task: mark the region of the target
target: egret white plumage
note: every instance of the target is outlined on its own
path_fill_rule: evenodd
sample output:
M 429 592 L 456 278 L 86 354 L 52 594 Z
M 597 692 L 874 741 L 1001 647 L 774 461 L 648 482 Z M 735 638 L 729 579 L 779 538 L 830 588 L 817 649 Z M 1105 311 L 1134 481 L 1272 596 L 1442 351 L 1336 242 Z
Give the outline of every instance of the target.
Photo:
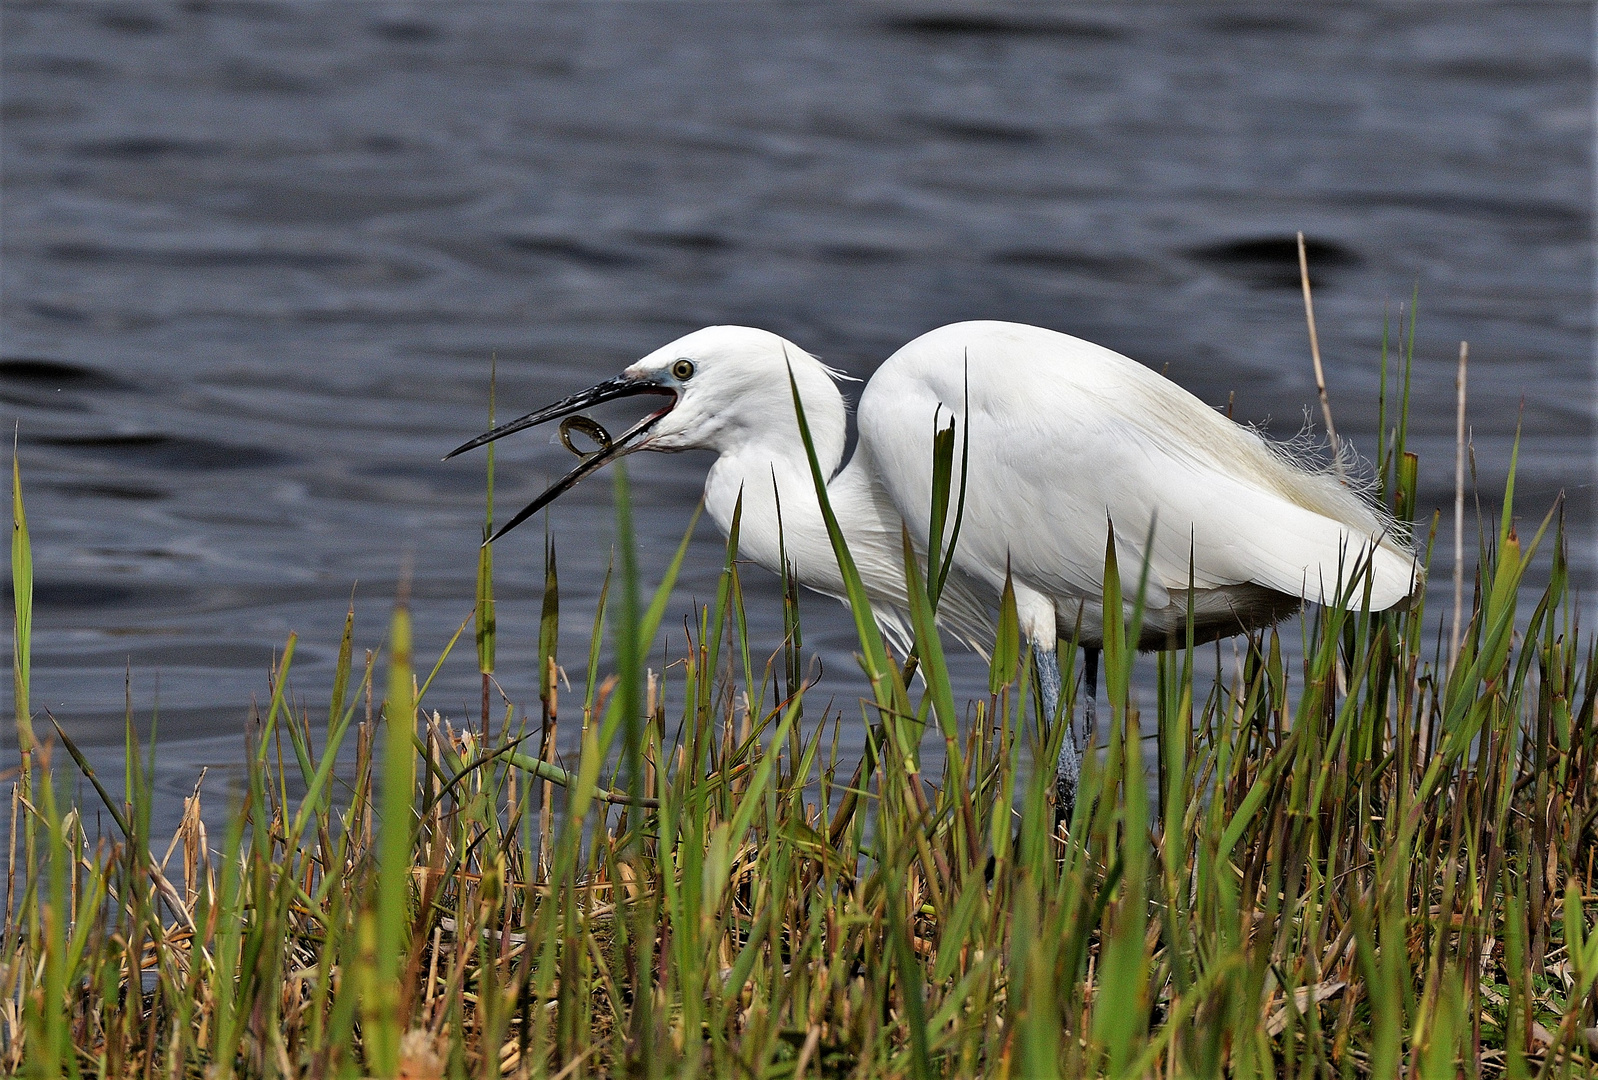
M 449 456 L 611 399 L 647 393 L 670 399 L 557 482 L 494 535 L 501 535 L 606 463 L 638 450 L 716 450 L 705 486 L 706 507 L 725 535 L 741 494 L 740 553 L 777 572 L 783 553 L 799 583 L 842 600 L 845 586 L 823 520 L 794 410 L 789 372 L 798 388 L 831 503 L 881 626 L 903 645 L 909 638 L 901 521 L 924 553 L 931 524 L 933 442 L 936 423 L 962 425 L 966 444 L 963 522 L 938 611 L 939 622 L 970 644 L 991 636 L 990 619 L 1009 574 L 1023 634 L 1032 645 L 1045 706 L 1054 715 L 1060 694 L 1056 639 L 1075 635 L 1087 651 L 1102 644 L 1103 569 L 1108 525 L 1113 524 L 1119 566 L 1148 568 L 1140 647 L 1159 647 L 1184 635 L 1190 601 L 1199 642 L 1272 624 L 1308 601 L 1328 604 L 1367 594 L 1372 611 L 1393 607 L 1411 595 L 1420 576 L 1415 557 L 1389 516 L 1331 472 L 1310 468 L 1253 429 L 1232 422 L 1171 381 L 1106 348 L 1047 329 L 1001 322 L 965 322 L 933 330 L 899 349 L 872 375 L 859 400 L 857 449 L 844 465 L 848 411 L 834 371 L 790 342 L 763 330 L 728 325 L 701 329 L 658 349 L 610 380 L 472 439 Z M 1064 739 L 1057 773 L 1063 805 L 1073 801 L 1083 747 L 1074 727 Z

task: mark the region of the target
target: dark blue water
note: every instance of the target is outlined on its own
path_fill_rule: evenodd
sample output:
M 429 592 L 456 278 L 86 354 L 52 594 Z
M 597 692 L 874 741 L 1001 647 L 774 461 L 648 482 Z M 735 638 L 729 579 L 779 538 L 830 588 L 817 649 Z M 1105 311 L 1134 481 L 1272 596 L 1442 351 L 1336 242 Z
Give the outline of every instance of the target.
M 484 425 L 490 356 L 498 356 L 502 416 L 566 395 L 691 328 L 722 321 L 764 325 L 860 376 L 909 338 L 947 321 L 998 317 L 1047 325 L 1111 345 L 1283 437 L 1296 431 L 1314 391 L 1291 235 L 1310 235 L 1320 333 L 1339 431 L 1372 450 L 1381 329 L 1419 289 L 1413 437 L 1422 453 L 1422 508 L 1451 508 L 1454 366 L 1460 339 L 1471 341 L 1471 424 L 1485 512 L 1496 507 L 1516 423 L 1523 420 L 1519 505 L 1539 517 L 1562 488 L 1569 495 L 1580 581 L 1593 584 L 1593 16 L 1590 4 L 1112 4 L 1001 9 L 974 4 L 5 3 L 0 399 L 17 431 L 38 576 L 34 701 L 92 746 L 119 740 L 127 671 L 141 725 L 160 707 L 160 784 L 175 815 L 201 764 L 232 769 L 252 698 L 264 701 L 268 660 L 298 630 L 293 689 L 318 715 L 352 586 L 360 646 L 377 644 L 404 566 L 411 569 L 421 657 L 431 660 L 470 608 L 483 493 L 480 461 L 437 458 Z M 608 483 L 591 482 L 564 499 L 550 517 L 568 616 L 563 655 L 576 679 L 612 532 Z M 500 683 L 513 702 L 531 702 L 544 536 L 533 523 L 500 544 Z M 688 522 L 707 459 L 633 457 L 644 567 L 660 567 Z M 510 511 L 570 464 L 564 450 L 535 434 L 501 444 L 500 499 Z M 807 603 L 807 637 L 852 713 L 852 625 L 819 598 Z M 452 716 L 475 708 L 478 676 L 468 648 L 443 668 L 429 704 Z M 688 558 L 678 608 L 713 594 L 721 540 L 705 525 Z M 771 581 L 749 573 L 756 642 L 775 650 L 781 626 Z

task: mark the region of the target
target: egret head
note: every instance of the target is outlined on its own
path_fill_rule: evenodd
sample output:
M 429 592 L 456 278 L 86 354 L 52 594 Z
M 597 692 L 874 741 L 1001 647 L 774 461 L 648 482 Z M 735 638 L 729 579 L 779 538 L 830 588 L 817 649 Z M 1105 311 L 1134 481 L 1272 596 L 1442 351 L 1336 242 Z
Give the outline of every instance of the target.
M 750 327 L 714 326 L 695 331 L 643 357 L 616 377 L 489 431 L 450 452 L 449 458 L 523 429 L 572 415 L 603 402 L 638 395 L 655 396 L 659 407 L 621 434 L 601 441 L 599 447 L 489 538 L 496 539 L 609 462 L 639 450 L 673 452 L 694 449 L 734 452 L 749 443 L 786 435 L 798 440 L 789 371 L 797 383 L 820 458 L 836 462 L 844 448 L 845 422 L 841 399 L 832 381 L 834 374 L 817 360 L 776 334 Z

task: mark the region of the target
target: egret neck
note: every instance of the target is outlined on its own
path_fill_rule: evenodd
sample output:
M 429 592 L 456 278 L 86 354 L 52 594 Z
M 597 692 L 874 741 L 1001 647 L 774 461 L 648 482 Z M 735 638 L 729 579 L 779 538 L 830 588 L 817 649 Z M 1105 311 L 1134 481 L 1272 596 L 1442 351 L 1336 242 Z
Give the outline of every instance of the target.
M 770 570 L 779 571 L 785 558 L 794 577 L 814 591 L 845 601 L 846 589 L 820 507 L 814 480 L 791 403 L 791 390 L 782 386 L 789 399 L 785 412 L 774 408 L 760 424 L 726 423 L 700 445 L 719 453 L 705 480 L 706 509 L 724 535 L 728 534 L 741 496 L 739 554 Z M 848 414 L 843 398 L 830 380 L 805 379 L 801 396 L 830 505 L 883 628 L 904 645 L 905 584 L 902 566 L 890 556 L 902 550 L 899 516 L 861 448 L 841 467 Z M 821 375 L 827 370 L 806 354 L 790 351 L 789 360 L 797 369 L 802 365 Z

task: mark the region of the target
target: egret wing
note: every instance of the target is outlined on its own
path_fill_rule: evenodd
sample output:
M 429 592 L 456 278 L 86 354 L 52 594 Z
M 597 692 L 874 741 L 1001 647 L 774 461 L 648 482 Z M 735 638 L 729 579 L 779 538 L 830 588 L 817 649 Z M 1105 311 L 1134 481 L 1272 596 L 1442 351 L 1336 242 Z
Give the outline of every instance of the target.
M 969 481 L 956 565 L 991 588 L 1001 587 L 1007 568 L 1020 581 L 1059 599 L 1100 597 L 1107 527 L 1114 522 L 1119 562 L 1128 581 L 1148 561 L 1147 605 L 1159 609 L 1189 583 L 1202 590 L 1251 583 L 1313 600 L 1331 600 L 1364 556 L 1376 561 L 1372 607 L 1384 608 L 1410 594 L 1415 562 L 1376 511 L 1334 479 L 1296 467 L 1250 429 L 1234 424 L 1173 383 L 1111 350 L 1050 331 L 1004 323 L 966 323 L 936 330 L 899 350 L 871 380 L 860 406 L 861 443 L 875 458 L 885 487 L 919 540 L 930 528 L 931 442 L 935 424 L 969 418 Z

